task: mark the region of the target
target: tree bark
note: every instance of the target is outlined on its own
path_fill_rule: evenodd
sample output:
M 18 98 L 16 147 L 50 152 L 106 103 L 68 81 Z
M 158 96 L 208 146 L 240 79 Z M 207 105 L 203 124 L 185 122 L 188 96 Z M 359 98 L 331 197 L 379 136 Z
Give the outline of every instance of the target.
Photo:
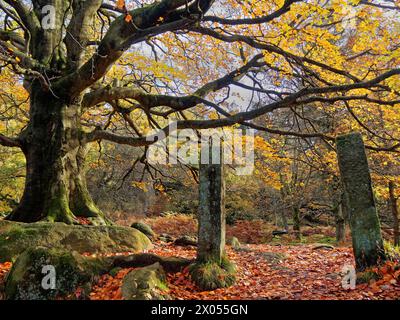
M 345 221 L 343 213 L 343 207 L 341 203 L 334 208 L 334 213 L 336 225 L 336 241 L 339 243 L 343 243 L 345 240 Z
M 293 231 L 297 240 L 301 240 L 301 225 L 300 210 L 298 206 L 293 206 L 292 209 L 293 228 Z
M 333 202 L 332 209 L 333 216 L 335 220 L 336 230 L 336 242 L 340 244 L 341 242 L 342 244 L 345 240 L 345 227 L 346 218 L 345 220 L 346 209 L 345 198 L 344 193 L 343 191 L 342 193 L 340 189 L 335 189 Z
M 22 135 L 22 149 L 26 158 L 26 179 L 24 192 L 20 204 L 9 216 L 9 220 L 24 222 L 34 222 L 42 220 L 72 224 L 77 216 L 97 218 L 101 221 L 104 217 L 100 210 L 95 206 L 88 192 L 85 179 L 85 167 L 84 162 L 86 153 L 86 149 L 81 140 L 81 128 L 80 121 L 81 111 L 79 103 L 65 103 L 49 92 L 44 92 L 37 83 L 31 87 L 30 124 Z
M 398 200 L 395 195 L 395 186 L 392 180 L 389 183 L 389 190 L 390 200 L 391 210 L 393 217 L 394 240 L 394 245 L 396 246 L 400 246 L 400 239 L 399 220 L 399 215 L 398 208 L 397 204 Z
M 353 248 L 356 264 L 356 270 L 363 271 L 369 267 L 375 266 L 386 259 L 384 250 L 379 218 L 376 209 L 368 163 L 364 145 L 361 134 L 353 133 L 336 138 L 339 166 L 342 180 L 349 210 L 349 219 L 352 236 Z

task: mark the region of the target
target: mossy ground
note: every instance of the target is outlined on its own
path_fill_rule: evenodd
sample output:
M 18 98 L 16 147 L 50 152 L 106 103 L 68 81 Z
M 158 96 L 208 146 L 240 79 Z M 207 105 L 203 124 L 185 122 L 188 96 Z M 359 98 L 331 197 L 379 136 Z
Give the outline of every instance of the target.
M 213 290 L 220 288 L 226 288 L 231 286 L 235 283 L 236 279 L 235 275 L 236 273 L 236 268 L 234 264 L 228 260 L 225 256 L 220 263 L 214 262 L 198 262 L 191 265 L 189 271 L 192 279 L 196 284 L 199 288 L 206 291 Z

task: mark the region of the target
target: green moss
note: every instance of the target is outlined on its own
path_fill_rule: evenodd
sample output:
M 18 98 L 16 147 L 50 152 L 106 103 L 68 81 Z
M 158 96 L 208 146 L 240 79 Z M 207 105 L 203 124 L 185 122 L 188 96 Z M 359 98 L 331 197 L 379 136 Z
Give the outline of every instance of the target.
M 112 277 L 114 277 L 123 269 L 119 267 L 115 267 L 117 268 L 113 268 L 109 273 Z
M 391 242 L 384 240 L 384 249 L 386 253 L 388 259 L 393 261 L 400 260 L 400 246 L 394 246 Z
M 381 278 L 377 273 L 370 270 L 366 271 L 357 273 L 357 283 L 360 284 L 364 283 L 368 283 L 372 281 L 377 281 Z
M 192 279 L 201 290 L 214 290 L 220 288 L 226 288 L 231 286 L 235 283 L 236 279 L 235 275 L 236 271 L 235 265 L 229 261 L 225 256 L 220 264 L 213 262 L 200 263 L 196 263 L 192 264 L 189 268 L 190 274 Z
M 63 222 L 67 224 L 74 224 L 75 217 L 69 207 L 69 203 L 66 190 L 61 183 L 60 186 L 60 191 L 58 195 L 54 196 L 51 200 L 48 211 L 45 221 L 52 222 Z
M 132 251 L 141 251 L 150 247 L 152 242 L 142 233 L 132 228 L 121 227 L 117 226 L 101 226 L 97 227 L 79 226 L 72 226 L 61 223 L 39 223 L 27 224 L 4 221 L 0 221 L 0 262 L 14 261 L 18 255 L 28 248 L 43 247 L 63 248 L 67 250 L 76 251 L 80 253 L 90 252 L 91 253 L 114 253 Z
M 131 227 L 138 230 L 144 234 L 151 239 L 155 238 L 156 236 L 156 235 L 150 226 L 144 223 L 140 222 L 136 222 L 132 224 Z
M 312 235 L 306 238 L 305 241 L 308 243 L 312 243 L 329 244 L 336 244 L 336 239 L 337 238 L 328 236 L 321 234 L 314 234 L 316 235 Z
M 163 293 L 168 290 L 166 282 L 166 275 L 163 269 L 159 263 L 155 263 L 155 264 L 145 267 L 133 270 L 123 279 L 122 289 L 122 294 L 125 299 L 130 300 L 163 300 L 166 298 Z
M 109 267 L 109 262 L 105 259 L 97 259 L 85 258 L 77 253 L 55 249 L 39 248 L 31 248 L 22 253 L 15 262 L 6 279 L 6 289 L 5 291 L 7 299 L 18 300 L 50 300 L 69 295 L 75 292 L 77 288 L 91 283 L 96 275 L 104 273 Z M 42 286 L 42 281 L 45 275 L 42 273 L 43 267 L 49 265 L 55 267 L 55 289 L 45 290 Z

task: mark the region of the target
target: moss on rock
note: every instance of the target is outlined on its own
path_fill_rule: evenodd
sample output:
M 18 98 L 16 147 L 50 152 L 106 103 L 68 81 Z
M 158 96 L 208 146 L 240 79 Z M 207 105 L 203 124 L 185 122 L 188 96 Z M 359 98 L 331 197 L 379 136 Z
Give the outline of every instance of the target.
M 239 240 L 237 239 L 239 238 L 233 237 L 232 237 L 230 241 L 230 245 L 231 245 L 233 249 L 237 250 L 241 248 L 241 244 Z
M 0 262 L 13 261 L 25 250 L 29 248 L 42 247 L 60 248 L 81 253 L 103 253 L 134 252 L 150 248 L 151 244 L 150 240 L 142 233 L 136 229 L 117 226 L 72 226 L 61 223 L 46 223 L 42 222 L 29 224 L 19 223 L 7 221 L 0 221 Z
M 159 263 L 154 264 L 143 268 L 133 270 L 124 277 L 122 287 L 122 295 L 124 299 L 129 300 L 164 300 L 168 297 L 164 292 L 168 289 L 166 283 L 166 275 L 163 269 Z
M 6 279 L 5 291 L 7 299 L 14 300 L 53 300 L 59 297 L 64 297 L 73 293 L 80 287 L 85 288 L 90 288 L 91 284 L 97 275 L 104 273 L 109 269 L 109 261 L 106 259 L 96 259 L 84 257 L 77 253 L 58 249 L 50 249 L 41 247 L 28 249 L 21 254 L 15 262 Z M 43 282 L 47 273 L 43 271 L 45 266 L 50 266 L 54 268 L 55 284 L 55 288 L 47 289 L 43 286 Z
M 150 226 L 142 222 L 136 222 L 131 225 L 131 228 L 137 229 L 151 239 L 155 239 L 157 236 Z
M 174 244 L 178 246 L 197 246 L 198 242 L 197 238 L 188 236 L 189 235 L 186 235 L 179 238 L 174 241 Z

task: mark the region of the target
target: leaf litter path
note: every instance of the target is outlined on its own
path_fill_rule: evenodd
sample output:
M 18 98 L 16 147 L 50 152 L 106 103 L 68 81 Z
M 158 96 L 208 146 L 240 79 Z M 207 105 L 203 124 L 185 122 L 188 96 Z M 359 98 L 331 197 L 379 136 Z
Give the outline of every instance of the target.
M 236 285 L 228 288 L 205 292 L 198 289 L 191 281 L 187 269 L 180 273 L 168 275 L 169 294 L 180 300 L 198 300 L 265 299 L 294 300 L 355 300 L 400 299 L 400 271 L 394 275 L 386 274 L 385 279 L 374 283 L 357 285 L 356 290 L 346 290 L 342 288 L 342 280 L 341 271 L 344 265 L 353 265 L 353 257 L 351 248 L 336 248 L 332 250 L 313 250 L 313 245 L 287 246 L 257 245 L 246 245 L 242 250 L 236 251 L 228 247 L 227 252 L 230 259 L 235 262 L 238 268 Z M 123 270 L 113 278 L 109 274 L 101 278 L 91 295 L 91 299 L 121 299 L 120 288 L 122 279 L 129 270 Z M 154 249 L 148 252 L 163 256 L 178 256 L 188 258 L 194 258 L 196 254 L 195 249 L 157 243 Z M 267 253 L 285 254 L 286 258 L 278 261 L 265 258 Z
M 168 275 L 169 294 L 180 300 L 223 300 L 240 299 L 323 300 L 357 300 L 400 299 L 400 269 L 392 273 L 385 272 L 382 280 L 368 284 L 357 285 L 356 290 L 346 290 L 342 288 L 340 273 L 344 265 L 353 265 L 353 257 L 351 248 L 336 248 L 332 250 L 313 250 L 313 245 L 285 246 L 259 245 L 246 245 L 243 250 L 237 251 L 227 248 L 229 258 L 234 261 L 238 268 L 236 285 L 229 288 L 203 292 L 196 287 L 191 281 L 187 270 L 180 273 Z M 123 269 L 114 277 L 108 274 L 101 277 L 90 295 L 92 300 L 120 300 L 122 279 L 131 269 Z M 179 256 L 193 259 L 196 254 L 195 248 L 188 248 L 156 243 L 154 248 L 149 252 L 164 256 Z M 0 289 L 4 283 L 5 274 L 11 267 L 10 263 L 0 264 Z M 266 253 L 284 254 L 286 258 L 279 261 L 266 259 Z

